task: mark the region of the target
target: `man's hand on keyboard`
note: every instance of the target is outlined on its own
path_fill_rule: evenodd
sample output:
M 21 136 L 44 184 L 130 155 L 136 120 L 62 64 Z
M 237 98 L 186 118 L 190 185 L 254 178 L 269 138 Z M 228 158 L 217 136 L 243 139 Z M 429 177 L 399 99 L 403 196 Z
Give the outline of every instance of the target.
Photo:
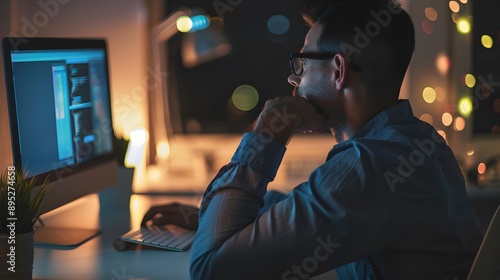
M 199 209 L 195 207 L 176 203 L 171 204 L 151 207 L 148 211 L 144 216 L 142 221 L 141 226 L 156 225 L 161 225 L 172 224 L 191 230 L 196 230 L 198 227 L 198 213 Z

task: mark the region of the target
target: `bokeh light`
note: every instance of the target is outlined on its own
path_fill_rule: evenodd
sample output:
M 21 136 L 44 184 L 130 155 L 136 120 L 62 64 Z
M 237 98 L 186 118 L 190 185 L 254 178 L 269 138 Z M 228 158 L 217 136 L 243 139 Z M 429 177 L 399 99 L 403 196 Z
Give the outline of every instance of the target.
M 464 77 L 464 82 L 467 87 L 472 88 L 476 85 L 476 77 L 475 79 L 474 75 L 470 74 L 466 74 Z
M 447 140 L 447 136 L 446 133 L 442 130 L 438 130 L 437 133 L 445 140 Z
M 475 152 L 474 146 L 471 144 L 467 144 L 466 147 L 466 153 L 468 156 L 472 156 Z
M 427 20 L 424 20 L 422 23 L 422 29 L 425 33 L 430 34 L 432 34 L 433 30 L 433 26 L 431 22 Z
M 451 0 L 453 1 L 449 1 L 449 7 L 452 12 L 457 13 L 460 11 L 460 6 L 458 2 Z
M 431 126 L 433 123 L 433 118 L 430 114 L 424 113 L 426 114 L 422 114 L 420 117 L 420 121 L 421 120 L 430 124 Z
M 442 102 L 440 101 L 444 101 L 446 98 L 446 90 L 442 87 L 437 87 L 435 88 L 436 96 L 436 100 Z
M 147 132 L 145 128 L 137 128 L 133 130 L 132 130 L 130 134 L 130 141 L 132 145 L 136 146 L 140 146 L 145 144 L 147 140 Z
M 422 96 L 423 94 L 423 100 L 424 98 L 425 102 L 429 103 L 429 104 L 434 102 L 436 98 L 436 93 L 434 89 L 430 87 L 426 87 L 423 91 Z
M 436 21 L 438 17 L 438 13 L 435 9 L 431 7 L 427 7 L 425 10 L 425 14 L 428 20 L 429 19 L 431 21 Z
M 209 27 L 210 25 L 210 19 L 208 16 L 204 15 L 196 15 L 191 17 L 192 25 L 191 31 L 196 31 L 205 29 Z
M 493 38 L 491 36 L 487 35 L 483 35 L 481 38 L 481 42 L 484 47 L 489 49 L 493 47 Z
M 484 174 L 486 171 L 486 164 L 484 163 L 479 163 L 477 169 L 478 173 L 480 174 Z
M 468 0 L 460 0 L 461 3 L 466 4 L 467 4 Z
M 444 113 L 443 113 L 442 117 L 442 121 L 443 125 L 448 126 L 450 126 L 451 125 L 453 121 L 453 117 L 450 113 L 446 112 Z
M 193 25 L 193 23 L 190 17 L 186 16 L 182 16 L 178 18 L 176 22 L 177 29 L 181 32 L 185 33 L 190 31 L 192 29 Z
M 273 15 L 268 19 L 267 23 L 267 27 L 269 31 L 273 34 L 278 35 L 282 35 L 286 33 L 289 30 L 290 26 L 290 22 L 287 17 L 286 17 L 282 15 Z
M 462 97 L 464 98 L 460 99 L 458 108 L 461 115 L 465 117 L 468 117 L 472 111 L 473 105 L 471 100 L 470 97 Z
M 163 159 L 168 158 L 168 157 L 170 154 L 170 149 L 169 145 L 167 141 L 161 141 L 156 145 L 157 156 Z
M 493 103 L 493 108 L 495 112 L 500 114 L 500 98 L 497 98 Z
M 454 129 L 457 131 L 461 131 L 465 129 L 466 123 L 465 119 L 462 117 L 457 117 L 454 121 Z
M 436 66 L 439 72 L 444 75 L 445 74 L 447 74 L 451 64 L 449 57 L 445 54 L 441 53 L 436 58 Z
M 462 18 L 457 21 L 457 28 L 460 33 L 464 34 L 468 34 L 470 32 L 471 28 L 469 21 L 466 19 Z
M 259 94 L 257 90 L 253 86 L 249 85 L 241 85 L 234 90 L 231 99 L 234 106 L 238 109 L 242 111 L 248 111 L 252 109 L 257 105 L 259 98 Z
M 190 118 L 185 122 L 184 127 L 186 132 L 191 133 L 199 133 L 202 131 L 202 127 L 199 121 L 195 118 Z

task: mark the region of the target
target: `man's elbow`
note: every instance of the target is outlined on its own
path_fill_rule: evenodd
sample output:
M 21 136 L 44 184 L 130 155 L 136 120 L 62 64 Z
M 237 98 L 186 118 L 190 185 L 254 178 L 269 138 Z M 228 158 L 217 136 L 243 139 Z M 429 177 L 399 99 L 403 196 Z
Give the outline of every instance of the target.
M 211 261 L 210 262 L 211 258 L 209 257 L 210 253 L 206 253 L 205 255 L 192 257 L 190 263 L 190 273 L 191 279 L 196 280 L 206 280 L 213 279 L 212 274 L 212 266 L 210 265 Z

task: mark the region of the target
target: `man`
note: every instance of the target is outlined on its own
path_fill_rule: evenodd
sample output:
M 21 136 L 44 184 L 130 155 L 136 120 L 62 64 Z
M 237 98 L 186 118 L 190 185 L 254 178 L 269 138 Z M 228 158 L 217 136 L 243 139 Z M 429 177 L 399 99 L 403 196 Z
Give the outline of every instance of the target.
M 200 209 L 197 235 L 191 250 L 191 275 L 193 279 L 305 279 L 335 269 L 339 279 L 382 279 L 387 280 L 430 279 L 449 280 L 466 278 L 482 239 L 477 220 L 468 198 L 460 169 L 450 149 L 432 127 L 414 117 L 408 100 L 398 100 L 400 88 L 414 49 L 414 29 L 410 17 L 398 4 L 389 0 L 317 1 L 312 0 L 305 3 L 304 18 L 310 26 L 301 54 L 291 54 L 292 73 L 288 80 L 294 87 L 293 95 L 268 101 L 256 122 L 253 132 L 245 134 L 230 163 L 223 167 L 207 188 Z M 274 193 L 266 193 L 267 184 L 273 180 L 285 151 L 285 147 L 294 133 L 317 131 L 330 128 L 339 143 L 329 152 L 326 162 L 315 170 L 308 180 L 274 202 L 269 199 Z M 146 214 L 144 222 L 149 218 L 167 208 L 153 210 Z M 165 222 L 169 218 L 164 210 Z

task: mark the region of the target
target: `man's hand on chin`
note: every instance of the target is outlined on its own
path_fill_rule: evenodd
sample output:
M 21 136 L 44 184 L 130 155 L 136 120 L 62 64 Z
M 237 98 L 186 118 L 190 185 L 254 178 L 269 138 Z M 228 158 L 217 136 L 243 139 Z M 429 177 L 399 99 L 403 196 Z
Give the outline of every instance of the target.
M 304 133 L 309 132 L 319 132 L 324 126 L 326 121 L 326 117 L 318 113 L 315 107 L 305 98 L 298 96 L 288 96 L 284 97 L 277 97 L 266 102 L 265 106 L 258 119 L 255 125 L 254 132 L 262 134 L 272 138 L 277 141 L 286 145 L 291 137 L 296 132 L 300 132 Z

